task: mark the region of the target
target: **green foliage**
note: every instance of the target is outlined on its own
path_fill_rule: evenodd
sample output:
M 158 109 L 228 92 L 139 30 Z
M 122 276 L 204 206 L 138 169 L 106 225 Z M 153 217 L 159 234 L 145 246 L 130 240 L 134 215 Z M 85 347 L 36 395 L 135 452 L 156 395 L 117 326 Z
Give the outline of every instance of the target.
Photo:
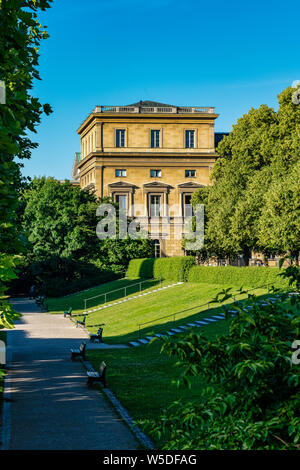
M 100 218 L 95 214 L 100 202 L 112 202 L 108 199 L 101 201 L 97 200 L 94 193 L 84 191 L 67 181 L 62 184 L 54 179 L 42 177 L 34 179 L 22 192 L 20 215 L 23 232 L 27 239 L 26 244 L 27 251 L 18 270 L 20 280 L 13 283 L 11 292 L 22 292 L 27 291 L 33 282 L 40 292 L 48 296 L 57 296 L 66 294 L 123 276 L 129 260 L 136 257 L 149 256 L 153 255 L 153 245 L 151 240 L 113 239 L 99 240 L 96 235 L 96 227 Z
M 18 193 L 22 180 L 20 170 L 22 164 L 15 162 L 15 157 L 21 159 L 30 158 L 30 150 L 38 146 L 27 137 L 27 131 L 34 132 L 41 119 L 42 113 L 49 114 L 51 110 L 49 105 L 42 105 L 38 99 L 31 94 L 34 79 L 40 79 L 37 68 L 39 57 L 39 46 L 41 41 L 49 36 L 40 24 L 37 15 L 40 10 L 44 11 L 50 6 L 51 0 L 27 0 L 23 3 L 19 0 L 1 1 L 0 28 L 0 79 L 6 84 L 6 104 L 0 104 L 0 230 L 1 251 L 12 253 L 20 250 L 21 245 L 17 231 L 17 223 L 16 214 Z
M 113 240 L 107 239 L 102 242 L 100 248 L 100 256 L 101 264 L 104 268 L 111 269 L 116 272 L 123 275 L 125 270 L 130 262 L 130 261 L 136 258 L 152 257 L 154 253 L 154 246 L 151 239 L 144 239 L 136 240 L 128 237 L 125 239 L 117 239 Z
M 22 226 L 28 240 L 28 250 L 34 260 L 57 256 L 63 258 L 72 257 L 78 259 L 84 258 L 87 260 L 95 257 L 99 252 L 99 244 L 95 230 L 99 219 L 96 215 L 96 210 L 99 204 L 94 194 L 87 191 L 82 191 L 79 187 L 75 187 L 68 181 L 61 183 L 53 178 L 43 178 L 34 179 L 22 195 L 22 203 L 25 209 L 22 219 Z
M 9 292 L 11 295 L 18 294 L 23 294 L 28 295 L 30 287 L 33 283 L 35 287 L 35 295 L 42 295 L 50 297 L 62 296 L 113 280 L 120 276 L 111 270 L 107 270 L 102 267 L 97 267 L 94 263 L 70 257 L 51 256 L 48 254 L 45 258 L 39 259 L 35 259 L 23 257 L 18 264 L 16 271 L 18 277 L 11 282 Z
M 266 254 L 270 253 L 279 254 L 289 251 L 296 256 L 299 250 L 299 240 L 297 236 L 299 229 L 299 186 L 297 182 L 299 178 L 300 130 L 300 106 L 292 103 L 293 88 L 287 88 L 278 96 L 279 106 L 278 113 L 264 105 L 257 109 L 252 109 L 238 120 L 231 133 L 220 142 L 217 151 L 221 158 L 216 162 L 212 174 L 213 185 L 206 190 L 200 189 L 195 192 L 192 199 L 192 204 L 203 203 L 205 207 L 205 246 L 203 251 L 209 256 L 231 257 L 243 252 L 248 258 L 252 250 L 261 251 Z
M 130 260 L 127 272 L 127 277 L 132 278 L 140 277 L 143 278 L 150 278 L 163 279 L 177 281 L 186 281 L 187 279 L 189 270 L 195 263 L 194 257 L 190 256 L 183 257 L 157 258 L 149 258 Z
M 300 377 L 300 366 L 292 363 L 292 344 L 300 335 L 299 300 L 296 304 L 283 293 L 280 300 L 274 304 L 261 305 L 254 296 L 249 296 L 248 305 L 252 308 L 244 310 L 237 305 L 238 315 L 232 319 L 229 334 L 211 339 L 202 334 L 191 333 L 182 339 L 165 338 L 162 349 L 171 356 L 178 359 L 177 365 L 182 369 L 181 380 L 189 388 L 191 376 L 197 377 L 208 385 L 199 391 L 198 403 L 189 403 L 175 402 L 154 422 L 149 420 L 145 428 L 154 436 L 167 439 L 164 449 L 251 450 L 299 449 L 300 427 L 299 411 L 300 403 L 299 389 Z
M 288 281 L 279 277 L 280 270 L 279 268 L 259 267 L 245 267 L 223 266 L 195 266 L 190 269 L 188 277 L 188 282 L 199 282 L 226 285 L 257 287 L 273 283 L 278 287 L 288 287 Z
M 0 329 L 7 328 L 13 328 L 13 322 L 21 316 L 14 310 L 10 304 L 6 299 L 5 295 L 7 287 L 6 288 L 6 283 L 10 281 L 16 277 L 14 270 L 16 263 L 16 258 L 12 256 L 5 255 L 0 253 Z

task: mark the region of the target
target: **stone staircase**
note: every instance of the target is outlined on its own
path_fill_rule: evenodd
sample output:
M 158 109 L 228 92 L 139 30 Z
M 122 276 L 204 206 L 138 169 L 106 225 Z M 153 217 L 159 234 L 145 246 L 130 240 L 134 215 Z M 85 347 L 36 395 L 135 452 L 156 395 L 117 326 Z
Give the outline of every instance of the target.
M 186 325 L 176 327 L 169 330 L 164 333 L 160 334 L 155 334 L 152 336 L 147 336 L 144 338 L 129 342 L 129 346 L 136 347 L 147 344 L 155 337 L 160 338 L 163 336 L 170 336 L 182 333 L 186 330 L 193 328 L 198 328 L 211 323 L 217 322 L 225 319 L 225 313 L 220 313 L 218 314 L 209 316 L 200 320 L 196 320 Z M 269 297 L 267 300 L 269 301 L 262 301 L 256 303 L 261 306 L 265 306 L 269 305 L 269 302 L 274 303 L 277 301 L 279 296 L 274 297 Z M 238 312 L 238 310 L 229 310 L 228 312 L 235 316 Z M 252 309 L 252 306 L 247 306 L 243 308 L 243 311 L 247 311 L 248 309 Z

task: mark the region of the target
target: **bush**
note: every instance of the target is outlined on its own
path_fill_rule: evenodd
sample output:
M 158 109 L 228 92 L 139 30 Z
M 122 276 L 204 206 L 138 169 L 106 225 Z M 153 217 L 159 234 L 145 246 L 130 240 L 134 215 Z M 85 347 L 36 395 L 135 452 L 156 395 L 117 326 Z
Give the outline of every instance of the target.
M 191 256 L 184 257 L 156 258 L 135 259 L 130 261 L 127 272 L 127 278 L 151 278 L 153 277 L 157 279 L 160 278 L 167 280 L 178 281 L 187 281 L 189 271 L 195 263 L 195 258 Z
M 31 285 L 35 285 L 35 295 L 43 295 L 49 297 L 53 297 L 63 296 L 69 294 L 88 288 L 122 277 L 123 273 L 117 273 L 110 270 L 99 267 L 94 264 L 70 258 L 62 258 L 55 256 L 46 259 L 33 262 L 23 259 L 18 266 L 17 271 L 18 278 L 11 283 L 9 291 L 10 295 L 23 294 L 28 294 Z
M 288 280 L 278 276 L 278 274 L 283 271 L 278 268 L 260 267 L 244 267 L 222 266 L 193 266 L 189 271 L 187 279 L 190 282 L 198 282 L 225 285 L 230 285 L 250 287 L 256 287 L 268 284 L 273 283 L 278 287 L 288 287 Z

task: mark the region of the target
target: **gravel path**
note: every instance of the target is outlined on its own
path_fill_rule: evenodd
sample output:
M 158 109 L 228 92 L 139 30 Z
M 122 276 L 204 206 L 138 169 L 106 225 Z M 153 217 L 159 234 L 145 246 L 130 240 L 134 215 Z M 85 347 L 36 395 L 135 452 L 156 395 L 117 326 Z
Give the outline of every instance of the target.
M 61 315 L 52 315 L 40 312 L 33 300 L 25 299 L 12 299 L 13 307 L 24 315 L 14 329 L 8 332 L 8 357 L 10 357 L 9 371 L 6 380 L 6 395 L 9 399 L 5 407 L 3 448 L 13 450 L 33 450 L 87 449 L 126 450 L 137 449 L 138 444 L 133 435 L 104 397 L 98 390 L 86 388 L 86 375 L 80 362 L 70 360 L 70 347 L 79 345 L 88 335 L 80 328 L 75 328 L 73 324 Z

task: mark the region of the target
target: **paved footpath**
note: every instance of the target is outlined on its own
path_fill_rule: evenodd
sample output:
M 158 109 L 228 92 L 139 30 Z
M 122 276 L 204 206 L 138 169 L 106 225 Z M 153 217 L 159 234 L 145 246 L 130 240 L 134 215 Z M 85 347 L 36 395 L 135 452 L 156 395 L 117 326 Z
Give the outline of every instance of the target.
M 52 315 L 40 312 L 33 300 L 25 299 L 12 299 L 13 307 L 24 315 L 17 323 L 15 329 L 8 332 L 8 352 L 10 363 L 6 383 L 6 392 L 9 399 L 5 409 L 4 436 L 3 448 L 11 450 L 50 450 L 70 450 L 95 449 L 119 450 L 138 449 L 138 444 L 131 432 L 104 397 L 97 389 L 89 389 L 86 385 L 86 375 L 81 361 L 70 361 L 70 347 L 79 345 L 88 335 L 80 328 L 76 328 L 68 319 L 64 319 L 62 315 Z

